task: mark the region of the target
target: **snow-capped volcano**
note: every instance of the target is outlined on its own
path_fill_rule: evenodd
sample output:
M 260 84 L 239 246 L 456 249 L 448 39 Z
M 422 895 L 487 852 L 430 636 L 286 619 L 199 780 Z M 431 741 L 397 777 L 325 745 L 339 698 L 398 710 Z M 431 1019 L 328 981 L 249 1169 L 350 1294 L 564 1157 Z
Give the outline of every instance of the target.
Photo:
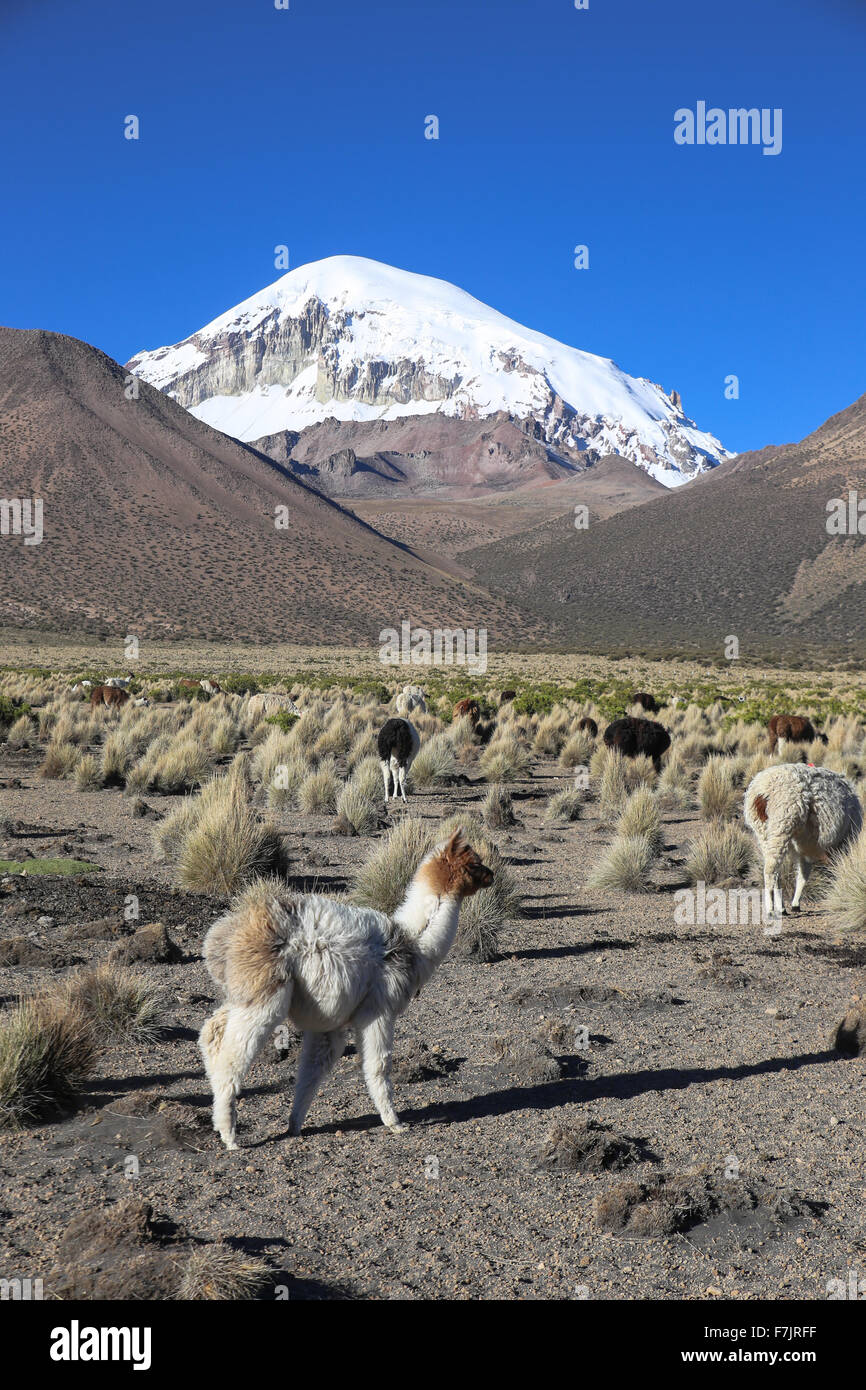
M 613 361 L 573 348 L 524 327 L 447 282 L 353 256 L 335 256 L 297 268 L 223 314 L 179 344 L 140 353 L 127 364 L 129 370 L 164 391 L 206 423 L 247 443 L 332 420 L 344 421 L 392 420 L 405 416 L 435 415 L 472 420 L 504 413 L 565 458 L 585 453 L 587 462 L 611 453 L 626 457 L 670 487 L 731 456 L 719 441 L 685 416 L 677 393 L 623 372 Z

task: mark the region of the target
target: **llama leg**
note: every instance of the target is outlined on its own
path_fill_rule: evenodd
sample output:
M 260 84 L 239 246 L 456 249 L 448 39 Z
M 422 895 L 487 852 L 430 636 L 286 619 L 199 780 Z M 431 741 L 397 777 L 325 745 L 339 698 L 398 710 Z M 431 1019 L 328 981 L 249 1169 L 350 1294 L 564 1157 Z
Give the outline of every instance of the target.
M 389 763 L 384 760 L 380 760 L 380 766 L 383 776 L 385 801 L 386 807 L 389 798 L 390 780 L 390 772 Z
M 236 1102 L 246 1073 L 267 1038 L 288 1013 L 289 997 L 287 990 L 280 990 L 263 1004 L 242 1006 L 234 1005 L 226 1006 L 203 1028 L 202 1049 L 213 1092 L 213 1125 L 228 1149 L 236 1149 Z M 211 1024 L 215 1024 L 221 1013 L 225 1016 L 221 1019 L 221 1036 L 217 1037 L 218 1025 L 204 1038 Z
M 812 862 L 796 850 L 796 884 L 789 911 L 799 912 L 801 897 L 813 867 Z
M 307 1112 L 321 1084 L 334 1067 L 344 1051 L 346 1040 L 346 1030 L 339 1029 L 329 1033 L 304 1033 L 289 1124 L 289 1133 L 294 1136 L 300 1134 Z
M 779 874 L 782 856 L 768 850 L 765 854 L 764 861 L 764 909 L 767 916 L 781 916 L 783 912 L 783 903 L 779 883 Z
M 407 804 L 407 799 L 405 787 L 406 766 L 401 764 L 398 769 L 399 783 L 399 787 L 403 802 Z
M 364 1078 L 371 1099 L 376 1107 L 384 1125 L 394 1133 L 401 1133 L 408 1127 L 401 1124 L 394 1105 L 394 1098 L 391 1080 L 391 1067 L 395 1019 L 379 1017 L 357 1028 L 356 1035 L 361 1056 Z

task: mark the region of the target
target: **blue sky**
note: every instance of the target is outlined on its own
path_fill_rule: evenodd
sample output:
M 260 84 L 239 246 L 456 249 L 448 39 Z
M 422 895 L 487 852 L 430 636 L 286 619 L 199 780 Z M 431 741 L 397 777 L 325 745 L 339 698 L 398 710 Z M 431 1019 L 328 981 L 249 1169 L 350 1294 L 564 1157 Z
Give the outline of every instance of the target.
M 0 9 L 0 174 L 6 205 L 0 233 L 0 322 L 75 334 L 125 362 L 135 351 L 179 340 L 276 277 L 273 247 L 288 244 L 292 266 L 337 253 L 359 254 L 450 280 L 523 323 L 681 391 L 687 412 L 736 450 L 799 438 L 866 391 L 864 195 L 866 5 L 859 0 L 592 0 L 583 12 L 570 0 L 437 0 L 291 0 L 288 12 L 265 0 L 154 0 L 131 6 L 112 0 L 5 0 Z M 775 158 L 752 146 L 684 147 L 674 143 L 674 111 L 703 101 L 721 107 L 783 108 L 783 149 Z M 127 114 L 141 118 L 140 141 L 122 138 Z M 424 140 L 424 117 L 439 116 L 440 140 Z M 589 246 L 589 270 L 572 267 L 576 244 Z M 739 377 L 740 399 L 724 399 L 727 375 Z

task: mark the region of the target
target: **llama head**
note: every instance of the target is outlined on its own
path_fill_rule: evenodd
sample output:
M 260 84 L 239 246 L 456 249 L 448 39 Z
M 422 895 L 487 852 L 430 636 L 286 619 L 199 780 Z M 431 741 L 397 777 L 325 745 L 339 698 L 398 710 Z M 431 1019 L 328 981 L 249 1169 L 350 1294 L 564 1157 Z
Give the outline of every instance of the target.
M 493 882 L 493 871 L 484 864 L 468 843 L 462 828 L 458 828 L 434 853 L 423 867 L 424 876 L 433 892 L 442 897 L 469 897 Z

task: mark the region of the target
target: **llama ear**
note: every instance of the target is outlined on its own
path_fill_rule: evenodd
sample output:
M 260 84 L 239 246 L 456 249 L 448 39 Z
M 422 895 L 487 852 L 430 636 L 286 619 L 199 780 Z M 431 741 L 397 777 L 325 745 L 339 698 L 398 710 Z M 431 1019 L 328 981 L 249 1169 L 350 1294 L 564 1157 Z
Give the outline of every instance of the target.
M 459 826 L 453 833 L 448 842 L 446 847 L 447 851 L 456 852 L 464 841 L 465 837 L 465 833 L 462 826 Z

